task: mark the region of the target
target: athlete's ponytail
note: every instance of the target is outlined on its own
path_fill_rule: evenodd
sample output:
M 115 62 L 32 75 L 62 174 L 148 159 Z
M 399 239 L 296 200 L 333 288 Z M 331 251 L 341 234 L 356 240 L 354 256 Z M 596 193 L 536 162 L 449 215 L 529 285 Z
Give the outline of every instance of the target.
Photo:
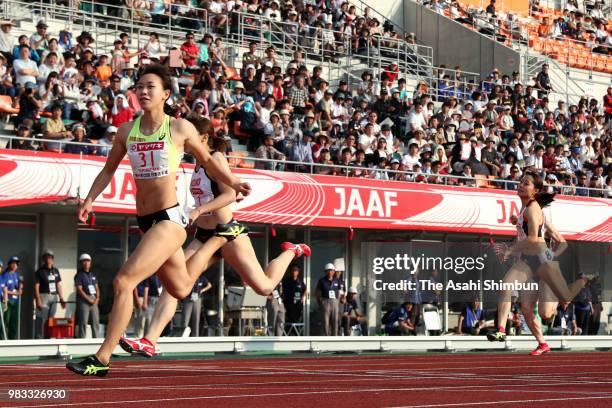
M 195 127 L 198 132 L 200 136 L 207 135 L 208 137 L 208 145 L 215 151 L 225 154 L 227 150 L 227 143 L 224 138 L 216 136 L 214 133 L 214 128 L 211 121 L 208 118 L 202 117 L 193 118 L 193 117 L 188 119 Z
M 530 172 L 525 175 L 529 176 L 533 179 L 534 188 L 536 192 L 534 199 L 539 204 L 542 209 L 549 205 L 554 201 L 555 193 L 549 193 L 544 185 L 544 180 L 541 175 L 537 173 Z

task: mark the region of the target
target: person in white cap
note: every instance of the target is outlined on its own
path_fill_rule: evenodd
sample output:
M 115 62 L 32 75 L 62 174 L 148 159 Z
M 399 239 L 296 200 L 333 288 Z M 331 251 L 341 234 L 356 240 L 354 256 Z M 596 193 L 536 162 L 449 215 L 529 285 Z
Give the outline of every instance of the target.
M 328 336 L 338 336 L 338 331 L 339 287 L 339 282 L 334 278 L 335 268 L 334 263 L 327 263 L 324 268 L 326 275 L 319 280 L 317 284 L 316 293 L 317 302 L 321 311 L 321 315 L 323 328 L 323 335 Z
M 77 338 L 86 338 L 86 329 L 91 317 L 92 338 L 100 337 L 99 303 L 100 295 L 98 280 L 96 274 L 91 270 L 92 262 L 91 256 L 86 253 L 82 253 L 79 258 L 80 266 L 74 280 L 76 292 L 77 306 L 76 310 Z
M 112 146 L 116 137 L 118 130 L 118 128 L 114 126 L 109 126 L 106 130 L 103 138 L 98 141 L 98 143 L 100 146 L 97 150 L 97 154 L 100 156 L 107 156 L 111 146 Z

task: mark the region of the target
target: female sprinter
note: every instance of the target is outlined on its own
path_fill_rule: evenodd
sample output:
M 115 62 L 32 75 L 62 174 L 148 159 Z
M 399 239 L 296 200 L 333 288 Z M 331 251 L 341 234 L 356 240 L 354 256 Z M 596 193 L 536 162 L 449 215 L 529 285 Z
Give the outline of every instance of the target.
M 184 254 L 181 247 L 186 238 L 187 219 L 177 203 L 175 184 L 176 173 L 184 150 L 189 151 L 217 178 L 243 194 L 249 194 L 250 188 L 247 183 L 243 183 L 215 161 L 201 143 L 193 125 L 185 120 L 172 119 L 164 113 L 164 106 L 171 93 L 171 80 L 166 68 L 159 65 L 151 65 L 145 68 L 136 87 L 136 94 L 144 112 L 143 116 L 121 125 L 104 167 L 94 181 L 89 193 L 79 209 L 79 218 L 82 223 L 86 221 L 96 198 L 106 187 L 127 152 L 137 186 L 136 203 L 138 225 L 144 234 L 136 249 L 121 268 L 114 280 L 114 301 L 104 342 L 96 354 L 78 362 L 71 362 L 66 365 L 69 370 L 82 375 L 104 376 L 108 373 L 111 354 L 129 323 L 133 305 L 132 292 L 136 285 L 157 271 L 167 291 L 179 298 L 187 296 L 192 287 L 186 268 Z
M 215 177 L 211 176 L 197 163 L 191 182 L 191 192 L 198 207 L 190 214 L 190 219 L 196 220 L 197 228 L 194 239 L 185 251 L 188 272 L 191 279 L 191 284 L 195 283 L 200 274 L 222 258 L 239 273 L 245 283 L 254 289 L 260 295 L 268 295 L 273 292 L 293 259 L 302 255 L 310 256 L 310 248 L 304 244 L 293 244 L 286 242 L 281 245 L 282 253 L 268 264 L 265 273 L 260 266 L 250 240 L 245 229 L 226 243 L 225 239 L 214 236 L 216 226 L 220 224 L 230 224 L 234 222 L 230 204 L 235 201 L 235 192 L 227 185 L 217 182 Z M 176 312 L 177 298 L 164 291 L 156 304 L 154 313 L 147 332 L 142 339 L 132 340 L 122 337 L 119 344 L 127 352 L 153 357 L 157 340 Z M 223 152 L 225 143 L 223 139 L 208 136 L 214 133 L 210 119 L 202 118 L 191 120 L 200 134 L 203 146 L 209 147 L 213 159 L 219 162 L 223 167 L 228 168 L 228 164 Z
M 551 225 L 547 224 L 542 209 L 553 201 L 554 193 L 543 192 L 543 180 L 538 174 L 527 173 L 521 180 L 517 193 L 523 204 L 516 224 L 517 232 L 517 243 L 508 249 L 503 245 L 496 246 L 496 250 L 504 260 L 517 253 L 520 257 L 502 279 L 504 283 L 525 283 L 531 280 L 542 281 L 538 292 L 530 293 L 523 293 L 521 300 L 521 308 L 527 324 L 538 342 L 538 346 L 530 355 L 540 355 L 550 351 L 542 333 L 540 324 L 535 313 L 535 306 L 540 296 L 551 299 L 550 290 L 560 299 L 572 299 L 584 285 L 584 281 L 577 281 L 569 287 L 561 274 L 557 261 L 553 261 L 554 257 L 560 255 L 568 245 L 559 245 L 554 253 L 546 246 L 545 235 L 546 228 L 550 228 L 550 234 L 554 241 L 561 243 L 565 242 L 563 238 Z M 510 297 L 511 291 L 501 291 L 498 306 L 498 332 L 486 334 L 489 341 L 505 341 L 506 335 L 505 331 L 506 323 L 510 309 Z M 546 309 L 550 309 L 550 305 L 546 305 Z

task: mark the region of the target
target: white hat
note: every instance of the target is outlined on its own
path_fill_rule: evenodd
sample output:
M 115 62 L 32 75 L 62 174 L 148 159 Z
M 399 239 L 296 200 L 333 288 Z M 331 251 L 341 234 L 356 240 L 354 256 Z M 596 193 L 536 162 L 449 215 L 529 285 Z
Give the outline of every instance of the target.
M 92 259 L 90 255 L 86 253 L 84 253 L 80 255 L 79 260 L 79 261 L 83 261 L 86 260 L 91 261 Z
M 118 132 L 118 128 L 114 126 L 110 126 L 106 129 L 106 133 L 116 133 Z
M 358 292 L 356 288 L 354 287 L 350 287 L 348 293 L 353 293 L 357 294 Z
M 324 270 L 333 270 L 335 271 L 336 269 L 333 263 L 327 263 L 324 268 Z
M 255 65 L 253 64 L 249 64 L 246 66 L 246 70 L 251 69 L 255 69 Z

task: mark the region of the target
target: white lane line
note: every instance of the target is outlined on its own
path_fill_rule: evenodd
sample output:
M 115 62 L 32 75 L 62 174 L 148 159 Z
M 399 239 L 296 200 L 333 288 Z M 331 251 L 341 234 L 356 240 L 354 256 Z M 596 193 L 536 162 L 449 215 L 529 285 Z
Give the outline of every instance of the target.
M 379 388 L 377 389 L 361 389 L 341 390 L 325 391 L 303 392 L 271 393 L 248 394 L 184 397 L 153 399 L 145 399 L 114 401 L 105 401 L 74 403 L 58 403 L 50 405 L 31 405 L 16 407 L 15 408 L 49 407 L 70 406 L 101 405 L 109 405 L 131 403 L 177 401 L 186 401 L 216 399 L 251 398 L 291 396 L 298 396 L 328 394 L 350 393 L 379 392 L 392 391 L 398 393 L 398 388 Z M 494 401 L 471 403 L 462 403 L 423 405 L 400 407 L 396 408 L 415 408 L 436 407 L 453 406 L 476 405 L 494 405 L 504 403 L 541 402 L 556 401 L 579 400 L 612 399 L 612 394 L 605 396 L 570 397 L 564 398 L 542 399 L 535 399 L 508 401 Z M 409 389 L 402 389 L 401 392 L 409 391 Z
M 442 407 L 461 406 L 465 406 L 484 405 L 493 406 L 501 404 L 520 404 L 524 403 L 547 402 L 559 401 L 578 400 L 612 399 L 612 395 L 608 396 L 599 396 L 585 397 L 563 398 L 530 399 L 523 400 L 495 401 L 480 402 L 464 403 L 433 404 L 419 405 L 415 405 L 396 407 L 388 407 L 391 408 L 425 408 Z

